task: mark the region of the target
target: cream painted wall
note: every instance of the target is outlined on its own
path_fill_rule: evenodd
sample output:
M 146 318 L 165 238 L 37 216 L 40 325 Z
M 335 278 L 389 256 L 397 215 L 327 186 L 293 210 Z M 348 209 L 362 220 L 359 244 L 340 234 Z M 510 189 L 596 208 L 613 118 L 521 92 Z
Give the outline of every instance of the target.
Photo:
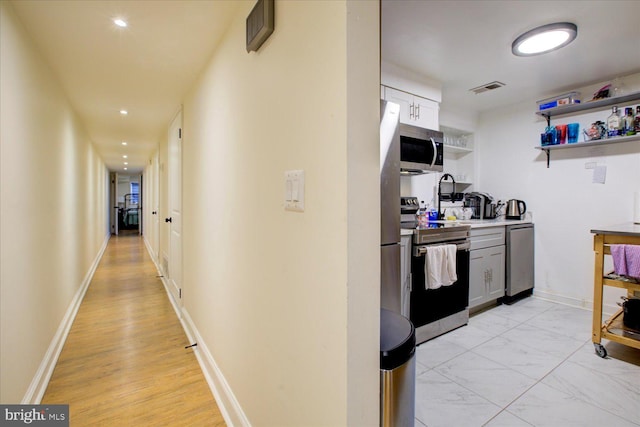
M 381 77 L 377 72 L 379 60 L 379 2 L 347 1 L 347 157 L 347 194 L 348 226 L 347 249 L 348 262 L 347 267 L 347 426 L 367 426 L 379 424 L 379 349 L 380 265 L 379 234 L 372 230 L 379 230 L 380 218 L 380 168 L 380 133 L 379 129 L 380 117 L 379 89 Z
M 597 147 L 552 151 L 550 169 L 546 168 L 546 155 L 533 147 L 540 145 L 540 133 L 544 131 L 546 122 L 534 114 L 537 107 L 535 99 L 481 115 L 475 137 L 479 168 L 479 180 L 477 188 L 503 200 L 513 198 L 524 199 L 536 225 L 535 294 L 569 304 L 591 308 L 593 299 L 593 236 L 589 230 L 598 227 L 632 221 L 633 191 L 640 191 L 640 144 L 635 142 Z M 605 120 L 612 110 L 608 107 L 601 111 L 554 118 L 552 124 L 579 122 L 582 129 L 597 120 Z M 606 184 L 592 184 L 593 170 L 585 168 L 585 164 L 594 161 L 607 167 Z M 621 292 L 607 288 L 605 294 L 605 309 L 609 312 L 618 308 L 614 304 Z M 640 74 L 625 79 L 629 92 L 640 91 Z M 585 88 L 577 88 L 587 101 L 605 82 Z
M 183 178 L 184 244 L 184 309 L 197 328 L 250 424 L 257 426 L 305 426 L 378 425 L 379 271 L 379 22 L 377 2 L 348 1 L 276 2 L 275 32 L 256 54 L 245 52 L 245 18 L 255 2 L 245 4 L 214 57 L 184 102 Z M 301 168 L 305 170 L 305 213 L 284 211 L 284 171 Z
M 3 1 L 0 5 L 0 78 L 1 113 L 0 246 L 0 403 L 21 403 L 65 314 L 108 236 L 108 173 L 53 74 L 33 45 L 9 4 Z

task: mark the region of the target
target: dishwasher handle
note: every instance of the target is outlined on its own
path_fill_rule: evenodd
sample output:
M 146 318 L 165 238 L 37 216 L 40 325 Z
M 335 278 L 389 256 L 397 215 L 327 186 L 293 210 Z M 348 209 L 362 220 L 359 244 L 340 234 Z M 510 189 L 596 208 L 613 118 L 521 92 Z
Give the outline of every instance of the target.
M 521 224 L 507 225 L 507 230 L 511 230 L 527 228 L 533 228 L 535 224 L 531 223 L 523 223 L 525 224 Z

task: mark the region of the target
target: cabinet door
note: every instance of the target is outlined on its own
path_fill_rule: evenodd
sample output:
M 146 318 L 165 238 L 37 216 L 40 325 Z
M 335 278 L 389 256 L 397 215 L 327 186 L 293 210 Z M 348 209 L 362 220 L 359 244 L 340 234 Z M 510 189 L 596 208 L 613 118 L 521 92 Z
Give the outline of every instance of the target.
M 385 100 L 395 103 L 400 105 L 400 122 L 402 123 L 415 125 L 415 121 L 413 118 L 413 95 L 387 87 L 385 89 Z
M 469 308 L 473 308 L 484 303 L 501 298 L 505 293 L 505 279 L 504 275 L 505 263 L 505 245 L 498 246 L 470 251 L 469 303 Z
M 486 288 L 486 277 L 485 250 L 472 250 L 470 254 L 469 283 L 469 308 L 472 308 L 481 304 L 484 302 L 487 293 Z
M 384 99 L 400 105 L 400 122 L 428 129 L 439 130 L 439 104 L 432 100 L 394 89 L 388 87 L 384 87 Z
M 488 288 L 487 300 L 495 300 L 505 295 L 505 246 L 502 245 L 486 249 L 487 253 L 486 260 L 486 265 L 489 273 L 488 276 L 489 279 L 487 284 Z
M 434 101 L 416 96 L 415 95 L 413 101 L 414 105 L 415 117 L 416 118 L 413 124 L 420 127 L 429 129 L 438 130 L 439 128 L 439 104 Z

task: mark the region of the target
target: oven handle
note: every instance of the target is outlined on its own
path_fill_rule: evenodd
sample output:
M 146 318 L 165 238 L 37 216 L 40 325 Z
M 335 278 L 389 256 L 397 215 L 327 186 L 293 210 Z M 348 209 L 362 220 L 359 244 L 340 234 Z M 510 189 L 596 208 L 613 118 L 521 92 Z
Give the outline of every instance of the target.
M 420 256 L 425 254 L 427 250 L 427 247 L 432 246 L 439 246 L 447 244 L 455 244 L 458 251 L 463 250 L 470 250 L 470 242 L 466 241 L 464 242 L 455 242 L 447 243 L 445 242 L 436 244 L 428 245 L 422 245 L 414 246 L 413 251 L 413 256 Z

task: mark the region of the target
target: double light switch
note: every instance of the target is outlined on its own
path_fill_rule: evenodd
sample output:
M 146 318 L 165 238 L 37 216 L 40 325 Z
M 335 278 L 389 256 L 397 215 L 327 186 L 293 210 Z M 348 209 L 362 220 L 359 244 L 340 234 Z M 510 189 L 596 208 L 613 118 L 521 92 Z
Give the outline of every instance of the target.
M 293 170 L 291 171 L 285 171 L 285 210 L 304 212 L 304 170 Z

